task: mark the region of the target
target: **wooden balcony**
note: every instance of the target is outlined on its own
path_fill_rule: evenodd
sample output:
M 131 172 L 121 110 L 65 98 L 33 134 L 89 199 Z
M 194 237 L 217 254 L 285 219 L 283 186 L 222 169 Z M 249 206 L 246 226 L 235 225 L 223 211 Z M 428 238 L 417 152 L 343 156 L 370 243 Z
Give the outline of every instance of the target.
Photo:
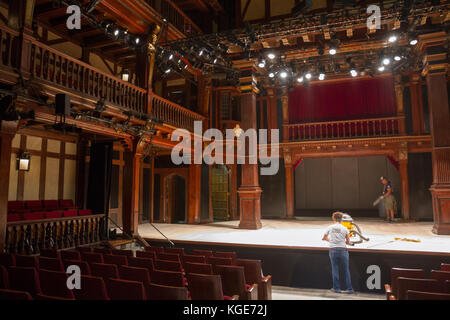
M 26 78 L 44 88 L 51 88 L 53 92 L 67 92 L 73 97 L 77 97 L 77 103 L 90 103 L 104 99 L 105 105 L 117 112 L 124 112 L 130 110 L 140 113 L 151 114 L 170 126 L 178 128 L 182 128 L 193 131 L 195 120 L 201 120 L 205 118 L 194 112 L 158 96 L 144 89 L 110 75 L 90 65 L 56 50 L 30 37 L 29 50 L 22 50 L 22 56 L 18 49 L 19 39 L 19 33 L 5 26 L 0 26 L 0 62 L 1 80 L 10 84 L 17 84 L 19 76 L 17 70 L 21 69 L 22 75 L 26 74 Z
M 382 117 L 384 118 L 361 119 L 340 121 L 318 122 L 309 123 L 287 124 L 283 125 L 283 136 L 285 141 L 302 141 L 325 140 L 347 139 L 364 138 L 373 138 L 405 135 L 405 117 Z

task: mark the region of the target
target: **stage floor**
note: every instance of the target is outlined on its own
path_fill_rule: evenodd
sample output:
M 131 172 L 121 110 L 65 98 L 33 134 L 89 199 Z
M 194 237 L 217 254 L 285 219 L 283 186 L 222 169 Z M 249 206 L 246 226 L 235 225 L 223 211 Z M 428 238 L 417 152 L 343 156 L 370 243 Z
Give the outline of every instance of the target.
M 325 229 L 332 222 L 328 219 L 313 218 L 299 218 L 295 220 L 262 220 L 263 227 L 258 230 L 244 230 L 238 228 L 239 221 L 216 222 L 207 224 L 196 225 L 180 224 L 155 224 L 168 238 L 175 242 L 211 243 L 232 245 L 247 246 L 280 247 L 319 250 L 327 250 L 327 243 L 321 240 Z M 369 237 L 370 241 L 350 247 L 350 251 L 394 252 L 450 255 L 450 236 L 444 236 L 436 235 L 431 232 L 433 224 L 432 222 L 399 222 L 390 224 L 378 219 L 358 218 L 355 222 L 361 229 L 365 237 Z M 149 223 L 139 225 L 139 233 L 143 238 L 152 239 L 164 239 Z M 421 242 L 415 242 L 395 240 L 395 238 L 418 240 Z

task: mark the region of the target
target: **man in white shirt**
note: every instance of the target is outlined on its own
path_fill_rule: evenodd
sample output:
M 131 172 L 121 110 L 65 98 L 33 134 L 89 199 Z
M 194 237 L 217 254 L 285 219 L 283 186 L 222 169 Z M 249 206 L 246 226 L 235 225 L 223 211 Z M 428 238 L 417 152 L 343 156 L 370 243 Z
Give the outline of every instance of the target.
M 339 271 L 342 267 L 346 288 L 342 293 L 353 293 L 349 268 L 349 256 L 346 245 L 350 245 L 349 233 L 348 229 L 341 224 L 343 216 L 343 212 L 333 212 L 332 218 L 335 223 L 327 228 L 323 237 L 322 240 L 330 242 L 328 243 L 330 248 L 329 253 L 332 269 L 333 288 L 331 290 L 337 293 L 341 293 L 339 274 Z

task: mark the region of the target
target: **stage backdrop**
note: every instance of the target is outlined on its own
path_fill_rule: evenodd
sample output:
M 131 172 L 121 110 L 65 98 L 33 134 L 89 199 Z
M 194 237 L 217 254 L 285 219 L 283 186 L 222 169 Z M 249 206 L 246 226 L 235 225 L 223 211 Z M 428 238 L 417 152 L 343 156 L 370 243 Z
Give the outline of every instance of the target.
M 394 89 L 394 82 L 392 77 L 383 77 L 381 78 L 375 78 L 359 80 L 352 80 L 336 83 L 317 83 L 308 87 L 298 86 L 289 94 L 289 119 L 291 123 L 343 120 L 366 118 L 373 118 L 387 116 L 392 116 L 396 114 L 396 107 Z

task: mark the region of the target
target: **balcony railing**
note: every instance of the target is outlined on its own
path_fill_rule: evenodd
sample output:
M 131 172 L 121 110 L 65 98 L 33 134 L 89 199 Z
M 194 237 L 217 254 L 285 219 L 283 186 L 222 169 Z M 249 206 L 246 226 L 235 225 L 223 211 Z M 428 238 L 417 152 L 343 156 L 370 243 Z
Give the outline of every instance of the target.
M 28 66 L 23 72 L 29 72 L 31 79 L 37 80 L 42 84 L 97 101 L 104 99 L 107 105 L 113 105 L 123 110 L 131 110 L 146 114 L 150 111 L 153 115 L 169 125 L 179 128 L 183 128 L 193 131 L 195 120 L 201 120 L 205 118 L 196 113 L 147 91 L 147 90 L 108 74 L 90 65 L 58 51 L 32 38 L 29 49 L 22 52 L 29 52 L 27 63 L 21 64 Z M 19 50 L 19 33 L 5 26 L 0 26 L 0 68 L 12 74 L 17 74 L 20 59 L 23 59 Z M 149 94 L 151 99 L 147 99 Z
M 192 36 L 198 34 L 202 34 L 202 30 L 171 0 L 145 0 L 149 5 L 162 15 L 162 17 L 167 19 L 171 24 L 185 35 L 188 36 Z
M 7 229 L 5 246 L 7 253 L 32 254 L 39 253 L 41 249 L 48 248 L 52 248 L 61 249 L 75 247 L 81 245 L 96 243 L 106 239 L 104 232 L 107 223 L 105 215 L 91 215 L 83 216 L 62 218 L 9 222 L 7 224 Z
M 399 135 L 405 133 L 404 122 L 404 117 L 382 117 L 384 118 L 363 119 L 339 121 L 322 122 L 289 124 L 283 125 L 284 139 L 289 141 L 308 140 L 316 140 L 339 139 L 373 137 L 382 137 Z

